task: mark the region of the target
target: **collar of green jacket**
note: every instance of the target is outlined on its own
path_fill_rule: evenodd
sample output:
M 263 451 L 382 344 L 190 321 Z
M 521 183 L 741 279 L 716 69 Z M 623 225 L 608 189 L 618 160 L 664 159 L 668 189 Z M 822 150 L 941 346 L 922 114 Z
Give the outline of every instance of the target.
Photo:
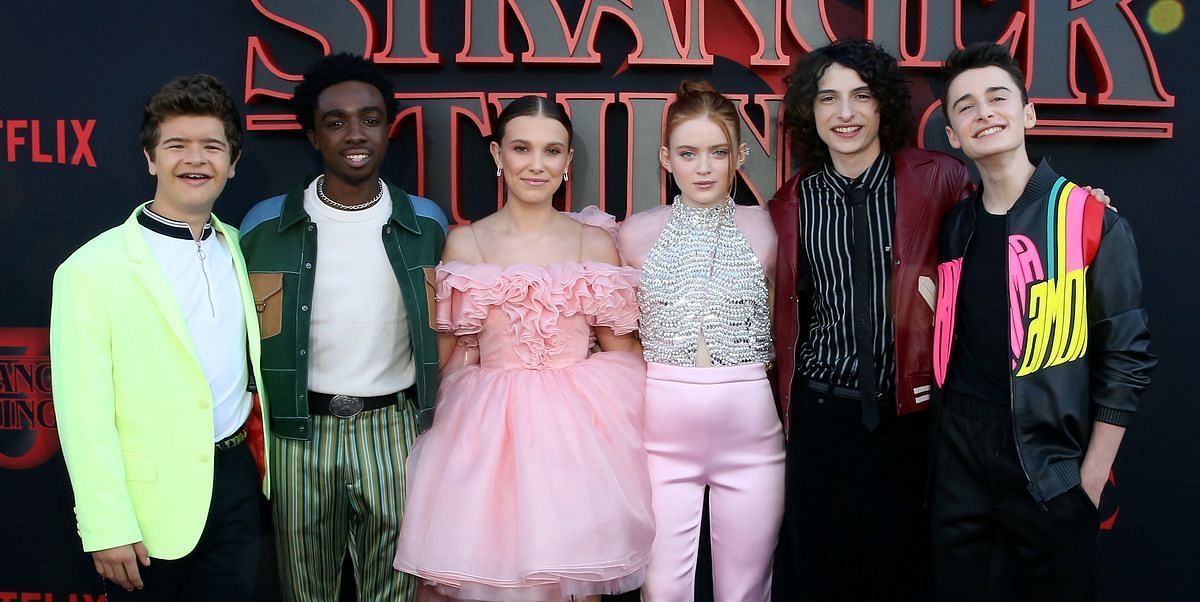
M 288 193 L 284 201 L 279 220 L 278 228 L 281 232 L 303 221 L 309 216 L 303 207 L 305 190 L 320 174 L 305 177 L 302 183 Z M 384 180 L 392 200 L 392 210 L 390 221 L 396 225 L 416 234 L 421 234 L 413 204 L 409 201 L 407 193 L 386 180 Z

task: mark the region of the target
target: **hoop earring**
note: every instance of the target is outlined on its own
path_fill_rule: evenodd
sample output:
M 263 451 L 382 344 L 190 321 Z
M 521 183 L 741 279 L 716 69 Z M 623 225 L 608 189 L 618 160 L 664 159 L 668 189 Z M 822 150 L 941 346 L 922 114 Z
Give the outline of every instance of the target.
M 728 200 L 734 200 L 736 203 L 737 184 L 738 178 L 737 174 L 735 170 L 732 176 L 732 182 L 730 192 L 728 196 Z
M 496 174 L 494 174 L 498 177 L 500 177 L 502 174 L 502 169 L 500 165 L 497 165 Z

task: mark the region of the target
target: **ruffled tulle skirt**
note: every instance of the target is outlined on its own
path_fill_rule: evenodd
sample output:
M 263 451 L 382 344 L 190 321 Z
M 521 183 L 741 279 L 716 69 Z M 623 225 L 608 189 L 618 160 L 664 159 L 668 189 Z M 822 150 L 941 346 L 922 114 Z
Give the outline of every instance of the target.
M 443 377 L 434 426 L 418 440 L 408 460 L 406 508 L 394 567 L 435 585 L 439 593 L 459 599 L 519 602 L 619 593 L 640 587 L 655 532 L 641 425 L 646 370 L 639 355 L 606 351 L 565 367 L 536 370 L 467 366 Z

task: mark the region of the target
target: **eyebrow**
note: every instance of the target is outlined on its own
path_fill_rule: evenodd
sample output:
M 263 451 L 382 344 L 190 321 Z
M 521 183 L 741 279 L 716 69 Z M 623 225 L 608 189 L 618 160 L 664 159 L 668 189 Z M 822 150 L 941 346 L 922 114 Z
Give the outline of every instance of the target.
M 509 144 L 517 144 L 532 145 L 532 143 L 526 140 L 522 139 L 513 139 L 509 141 Z M 566 146 L 566 142 L 554 141 L 546 144 L 547 147 L 552 146 Z
M 687 144 L 682 144 L 675 146 L 676 150 L 697 150 L 701 147 L 695 145 Z M 730 144 L 725 142 L 720 142 L 722 143 L 712 145 L 706 148 L 713 149 L 718 149 L 723 147 L 727 147 L 731 146 Z
M 176 136 L 174 137 L 168 138 L 161 141 L 160 144 L 165 144 L 173 142 L 189 142 L 192 140 L 181 136 Z M 226 142 L 220 139 L 212 138 L 199 139 L 202 143 L 213 143 L 226 146 Z
M 854 93 L 862 91 L 870 92 L 870 86 L 864 85 L 853 89 L 849 92 Z M 838 91 L 831 89 L 819 89 L 816 94 L 818 95 L 822 94 L 831 93 L 836 94 Z
M 341 116 L 349 114 L 351 112 L 340 108 L 336 108 L 322 113 L 322 118 L 333 116 Z M 382 108 L 375 106 L 367 106 L 356 109 L 360 113 L 373 112 L 380 113 L 384 112 Z
M 1012 90 L 1006 86 L 994 86 L 990 87 L 985 90 L 985 94 L 989 94 L 997 91 L 1001 91 L 1012 92 Z M 951 106 L 956 106 L 962 101 L 967 99 L 973 95 L 971 93 L 967 93 L 957 99 L 953 102 Z

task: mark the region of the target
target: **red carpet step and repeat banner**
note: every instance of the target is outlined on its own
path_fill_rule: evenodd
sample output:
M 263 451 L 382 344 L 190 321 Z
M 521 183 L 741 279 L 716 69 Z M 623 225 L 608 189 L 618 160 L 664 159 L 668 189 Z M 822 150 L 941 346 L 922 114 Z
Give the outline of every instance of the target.
M 1197 560 L 1200 454 L 1193 435 L 1200 421 L 1195 392 L 1197 239 L 1200 214 L 1194 190 L 1198 97 L 1195 17 L 1180 0 L 225 0 L 220 2 L 58 2 L 11 0 L 2 5 L 4 75 L 0 80 L 0 472 L 0 602 L 99 600 L 100 584 L 75 532 L 71 494 L 57 439 L 47 338 L 51 275 L 58 264 L 84 241 L 121 221 L 155 189 L 137 140 L 142 104 L 161 84 L 177 75 L 206 72 L 221 78 L 241 102 L 247 133 L 244 156 L 215 210 L 234 225 L 257 200 L 284 192 L 320 167 L 287 107 L 292 88 L 310 63 L 325 53 L 348 51 L 369 57 L 393 80 L 401 106 L 384 170 L 385 177 L 440 204 L 453 223 L 466 223 L 496 210 L 500 197 L 485 140 L 499 107 L 529 93 L 548 95 L 568 107 L 576 129 L 576 155 L 563 209 L 596 204 L 620 218 L 661 203 L 667 182 L 656 160 L 666 108 L 680 79 L 706 78 L 737 102 L 750 154 L 738 200 L 764 202 L 792 171 L 780 122 L 784 75 L 806 51 L 838 39 L 871 37 L 894 53 L 911 81 L 919 145 L 946 150 L 937 66 L 950 50 L 973 40 L 993 40 L 1010 46 L 1024 67 L 1039 119 L 1029 146 L 1074 181 L 1104 187 L 1137 232 L 1160 369 L 1125 442 L 1103 501 L 1100 600 L 1200 600 Z

